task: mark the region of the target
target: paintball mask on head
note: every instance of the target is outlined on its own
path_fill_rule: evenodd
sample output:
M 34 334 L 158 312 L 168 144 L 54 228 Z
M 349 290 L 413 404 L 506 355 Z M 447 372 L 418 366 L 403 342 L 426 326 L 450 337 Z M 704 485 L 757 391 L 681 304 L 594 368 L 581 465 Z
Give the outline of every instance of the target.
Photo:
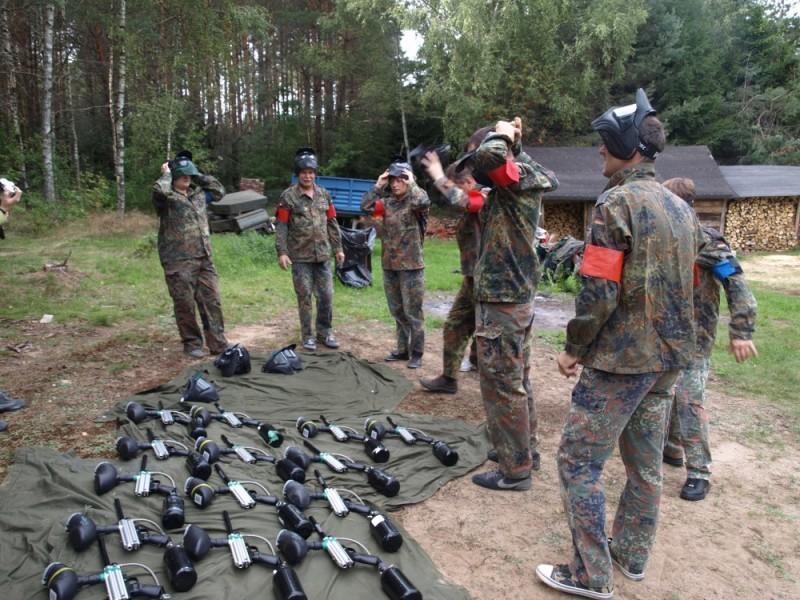
M 273 353 L 262 367 L 262 372 L 271 373 L 292 374 L 296 371 L 302 370 L 304 366 L 302 361 L 295 351 L 296 344 L 292 344 Z
M 412 172 L 411 166 L 407 162 L 401 161 L 396 161 L 391 163 L 388 169 L 388 177 L 398 177 L 410 183 L 408 172 Z
M 239 343 L 225 350 L 214 362 L 214 366 L 218 368 L 221 372 L 222 376 L 227 377 L 249 373 L 251 370 L 250 354 L 246 348 Z
M 185 156 L 180 156 L 168 162 L 168 164 L 173 180 L 181 176 L 188 176 L 192 177 L 201 175 L 201 173 L 190 159 Z M 180 153 L 185 155 L 185 152 Z
M 644 90 L 640 87 L 636 93 L 636 100 L 635 104 L 619 107 L 613 107 L 592 122 L 591 127 L 599 133 L 609 153 L 618 159 L 625 160 L 631 159 L 637 150 L 647 158 L 654 159 L 658 153 L 656 149 L 645 143 L 640 137 L 639 130 L 645 118 L 656 114 L 656 111 L 651 105 Z
M 317 172 L 318 166 L 318 161 L 314 149 L 310 147 L 302 147 L 296 151 L 294 162 L 294 171 L 295 175 L 299 174 L 302 169 L 312 169 Z

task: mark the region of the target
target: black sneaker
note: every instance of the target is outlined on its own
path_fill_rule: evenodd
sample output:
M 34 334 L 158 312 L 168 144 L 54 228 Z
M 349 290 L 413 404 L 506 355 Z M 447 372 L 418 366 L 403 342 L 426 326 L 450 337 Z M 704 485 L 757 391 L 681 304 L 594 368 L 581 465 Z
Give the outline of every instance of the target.
M 12 398 L 6 393 L 0 391 L 0 412 L 10 412 L 14 411 L 19 410 L 25 407 L 25 402 L 22 400 Z
M 541 464 L 541 458 L 539 452 L 531 452 L 532 470 L 539 471 Z M 494 462 L 499 462 L 499 458 L 496 449 L 492 449 L 487 452 L 487 460 Z
M 317 348 L 315 339 L 313 337 L 309 337 L 303 341 L 302 347 L 307 350 L 311 351 L 315 351 Z
M 409 356 L 407 352 L 401 352 L 394 350 L 384 357 L 384 361 L 390 362 L 395 361 L 405 361 L 409 360 Z
M 196 359 L 204 358 L 207 354 L 203 348 L 193 348 L 191 349 L 185 349 L 184 352 L 186 354 L 190 357 Z
M 332 331 L 328 333 L 328 334 L 324 336 L 318 335 L 317 340 L 324 344 L 327 348 L 335 349 L 339 348 L 339 344 Z
M 677 457 L 672 457 L 666 454 L 663 454 L 663 462 L 671 466 L 677 467 L 681 467 L 685 464 L 683 458 Z
M 421 367 L 422 355 L 412 355 L 410 359 L 407 364 L 407 368 L 412 369 L 417 369 Z
M 601 600 L 610 600 L 613 596 L 613 589 L 610 587 L 596 588 L 590 588 L 580 583 L 572 573 L 568 565 L 557 565 L 541 564 L 537 566 L 535 571 L 538 578 L 549 587 L 563 592 L 568 594 Z
M 685 500 L 692 501 L 699 501 L 705 499 L 710 487 L 710 482 L 704 479 L 688 478 L 685 483 L 680 493 L 680 497 Z
M 440 375 L 432 378 L 421 378 L 420 381 L 421 386 L 427 391 L 432 392 L 451 394 L 457 393 L 457 383 L 456 379 L 444 375 Z
M 493 470 L 484 473 L 473 475 L 472 480 L 475 484 L 492 490 L 525 491 L 531 489 L 532 481 L 530 476 L 524 478 L 514 479 L 505 477 L 501 471 L 497 470 Z

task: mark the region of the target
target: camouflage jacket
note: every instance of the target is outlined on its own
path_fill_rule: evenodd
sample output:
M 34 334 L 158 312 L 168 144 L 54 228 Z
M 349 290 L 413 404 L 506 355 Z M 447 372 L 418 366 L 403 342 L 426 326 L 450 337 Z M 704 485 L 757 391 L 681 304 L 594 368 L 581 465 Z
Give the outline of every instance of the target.
M 565 350 L 587 366 L 607 372 L 626 374 L 659 372 L 684 368 L 690 364 L 695 350 L 694 318 L 692 302 L 694 261 L 704 243 L 703 234 L 693 210 L 681 199 L 656 182 L 654 162 L 645 162 L 620 171 L 612 176 L 605 191 L 596 201 L 582 271 L 591 245 L 611 250 L 620 260 L 617 268 L 621 270 L 619 282 L 599 276 L 584 277 L 582 289 L 575 301 L 576 315 L 568 324 Z
M 365 193 L 361 201 L 361 209 L 368 214 L 373 214 L 378 201 L 382 202 L 384 211 L 382 217 L 383 225 L 382 238 L 382 268 L 386 270 L 414 270 L 424 268 L 423 247 L 425 228 L 430 202 L 427 193 L 415 184 L 411 184 L 406 194 L 401 198 L 395 198 L 387 188 L 379 189 L 375 186 Z
M 201 258 L 212 255 L 209 237 L 209 229 L 206 210 L 206 191 L 210 192 L 216 201 L 224 195 L 225 191 L 221 183 L 212 176 L 204 175 L 193 179 L 186 195 L 176 191 L 172 186 L 171 174 L 166 173 L 154 185 L 152 191 L 152 200 L 159 219 L 158 247 L 159 255 L 162 265 L 189 259 Z
M 697 258 L 696 263 L 699 267 L 695 281 L 694 296 L 694 312 L 697 342 L 696 359 L 709 359 L 714 344 L 719 314 L 720 298 L 720 281 L 714 276 L 713 267 L 734 257 L 732 250 L 720 233 L 712 228 L 702 228 L 707 238 L 707 243 Z M 730 315 L 729 334 L 732 339 L 750 340 L 755 329 L 756 301 L 746 284 L 743 273 L 735 273 L 723 279 L 721 285 L 725 292 Z
M 519 181 L 508 185 L 495 185 L 480 212 L 480 246 L 474 272 L 476 302 L 490 302 L 528 303 L 533 301 L 539 278 L 539 263 L 535 248 L 535 231 L 538 224 L 543 192 L 555 190 L 559 184 L 556 175 L 521 152 L 510 164 L 511 169 L 518 171 Z M 506 139 L 489 135 L 477 150 L 475 156 L 475 168 L 487 174 L 507 164 L 509 145 Z
M 276 211 L 287 210 L 288 221 L 283 221 L 279 218 L 276 223 L 276 247 L 278 255 L 288 255 L 293 262 L 324 262 L 330 259 L 332 253 L 342 252 L 341 233 L 335 216 L 329 216 L 329 209 L 334 206 L 329 192 L 323 187 L 315 185 L 313 198 L 303 193 L 298 185 L 293 185 L 282 192 Z
M 449 205 L 463 208 L 464 211 L 458 221 L 456 229 L 456 240 L 459 248 L 460 256 L 461 273 L 465 276 L 472 276 L 477 258 L 480 244 L 480 220 L 478 212 L 472 213 L 466 210 L 468 196 L 458 186 L 452 186 L 444 192 L 442 196 Z

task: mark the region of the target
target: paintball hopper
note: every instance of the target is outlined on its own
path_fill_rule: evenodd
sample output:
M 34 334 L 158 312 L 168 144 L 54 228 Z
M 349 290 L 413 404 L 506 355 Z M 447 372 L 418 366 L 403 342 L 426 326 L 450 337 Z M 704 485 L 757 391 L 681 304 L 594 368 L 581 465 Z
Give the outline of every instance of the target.
M 296 344 L 292 344 L 272 353 L 262 368 L 262 372 L 269 373 L 291 374 L 304 368 L 302 360 L 295 352 Z
M 247 349 L 239 343 L 225 350 L 214 362 L 214 366 L 219 369 L 223 377 L 227 377 L 249 373 L 251 369 L 250 355 Z
M 205 379 L 202 373 L 198 372 L 191 376 L 188 380 L 184 388 L 181 402 L 194 403 L 194 402 L 213 403 L 219 401 L 219 396 L 216 387 Z
M 591 123 L 592 129 L 598 132 L 609 152 L 618 159 L 625 160 L 631 159 L 637 150 L 647 158 L 654 159 L 658 152 L 640 139 L 639 130 L 646 116 L 656 115 L 656 111 L 651 105 L 644 90 L 640 87 L 636 93 L 636 103 L 620 107 L 612 107 Z

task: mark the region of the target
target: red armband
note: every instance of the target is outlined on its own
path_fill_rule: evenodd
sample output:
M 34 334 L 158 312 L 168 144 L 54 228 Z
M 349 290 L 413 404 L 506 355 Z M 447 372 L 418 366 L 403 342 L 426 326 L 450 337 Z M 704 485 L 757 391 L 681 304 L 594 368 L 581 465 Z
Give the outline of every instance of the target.
M 695 288 L 699 287 L 701 281 L 700 278 L 700 268 L 698 264 L 694 262 L 693 267 L 693 285 Z
M 327 209 L 326 211 L 326 215 L 328 219 L 332 219 L 336 218 L 336 209 L 334 205 L 330 204 Z
M 289 223 L 291 211 L 285 207 L 279 206 L 276 211 L 276 217 L 279 222 L 284 223 Z
M 381 200 L 377 200 L 374 205 L 373 216 L 378 217 L 382 217 L 385 213 L 385 208 L 384 204 Z
M 469 213 L 478 213 L 481 209 L 484 203 L 484 197 L 482 193 L 478 190 L 470 190 L 468 194 L 468 201 L 466 207 L 466 211 Z
M 578 273 L 584 276 L 598 278 L 619 283 L 621 280 L 624 262 L 624 253 L 621 251 L 595 245 L 588 244 L 585 249 L 582 263 Z
M 506 187 L 519 182 L 520 178 L 519 166 L 511 159 L 507 158 L 504 164 L 487 173 L 488 176 L 494 184 L 500 187 Z

